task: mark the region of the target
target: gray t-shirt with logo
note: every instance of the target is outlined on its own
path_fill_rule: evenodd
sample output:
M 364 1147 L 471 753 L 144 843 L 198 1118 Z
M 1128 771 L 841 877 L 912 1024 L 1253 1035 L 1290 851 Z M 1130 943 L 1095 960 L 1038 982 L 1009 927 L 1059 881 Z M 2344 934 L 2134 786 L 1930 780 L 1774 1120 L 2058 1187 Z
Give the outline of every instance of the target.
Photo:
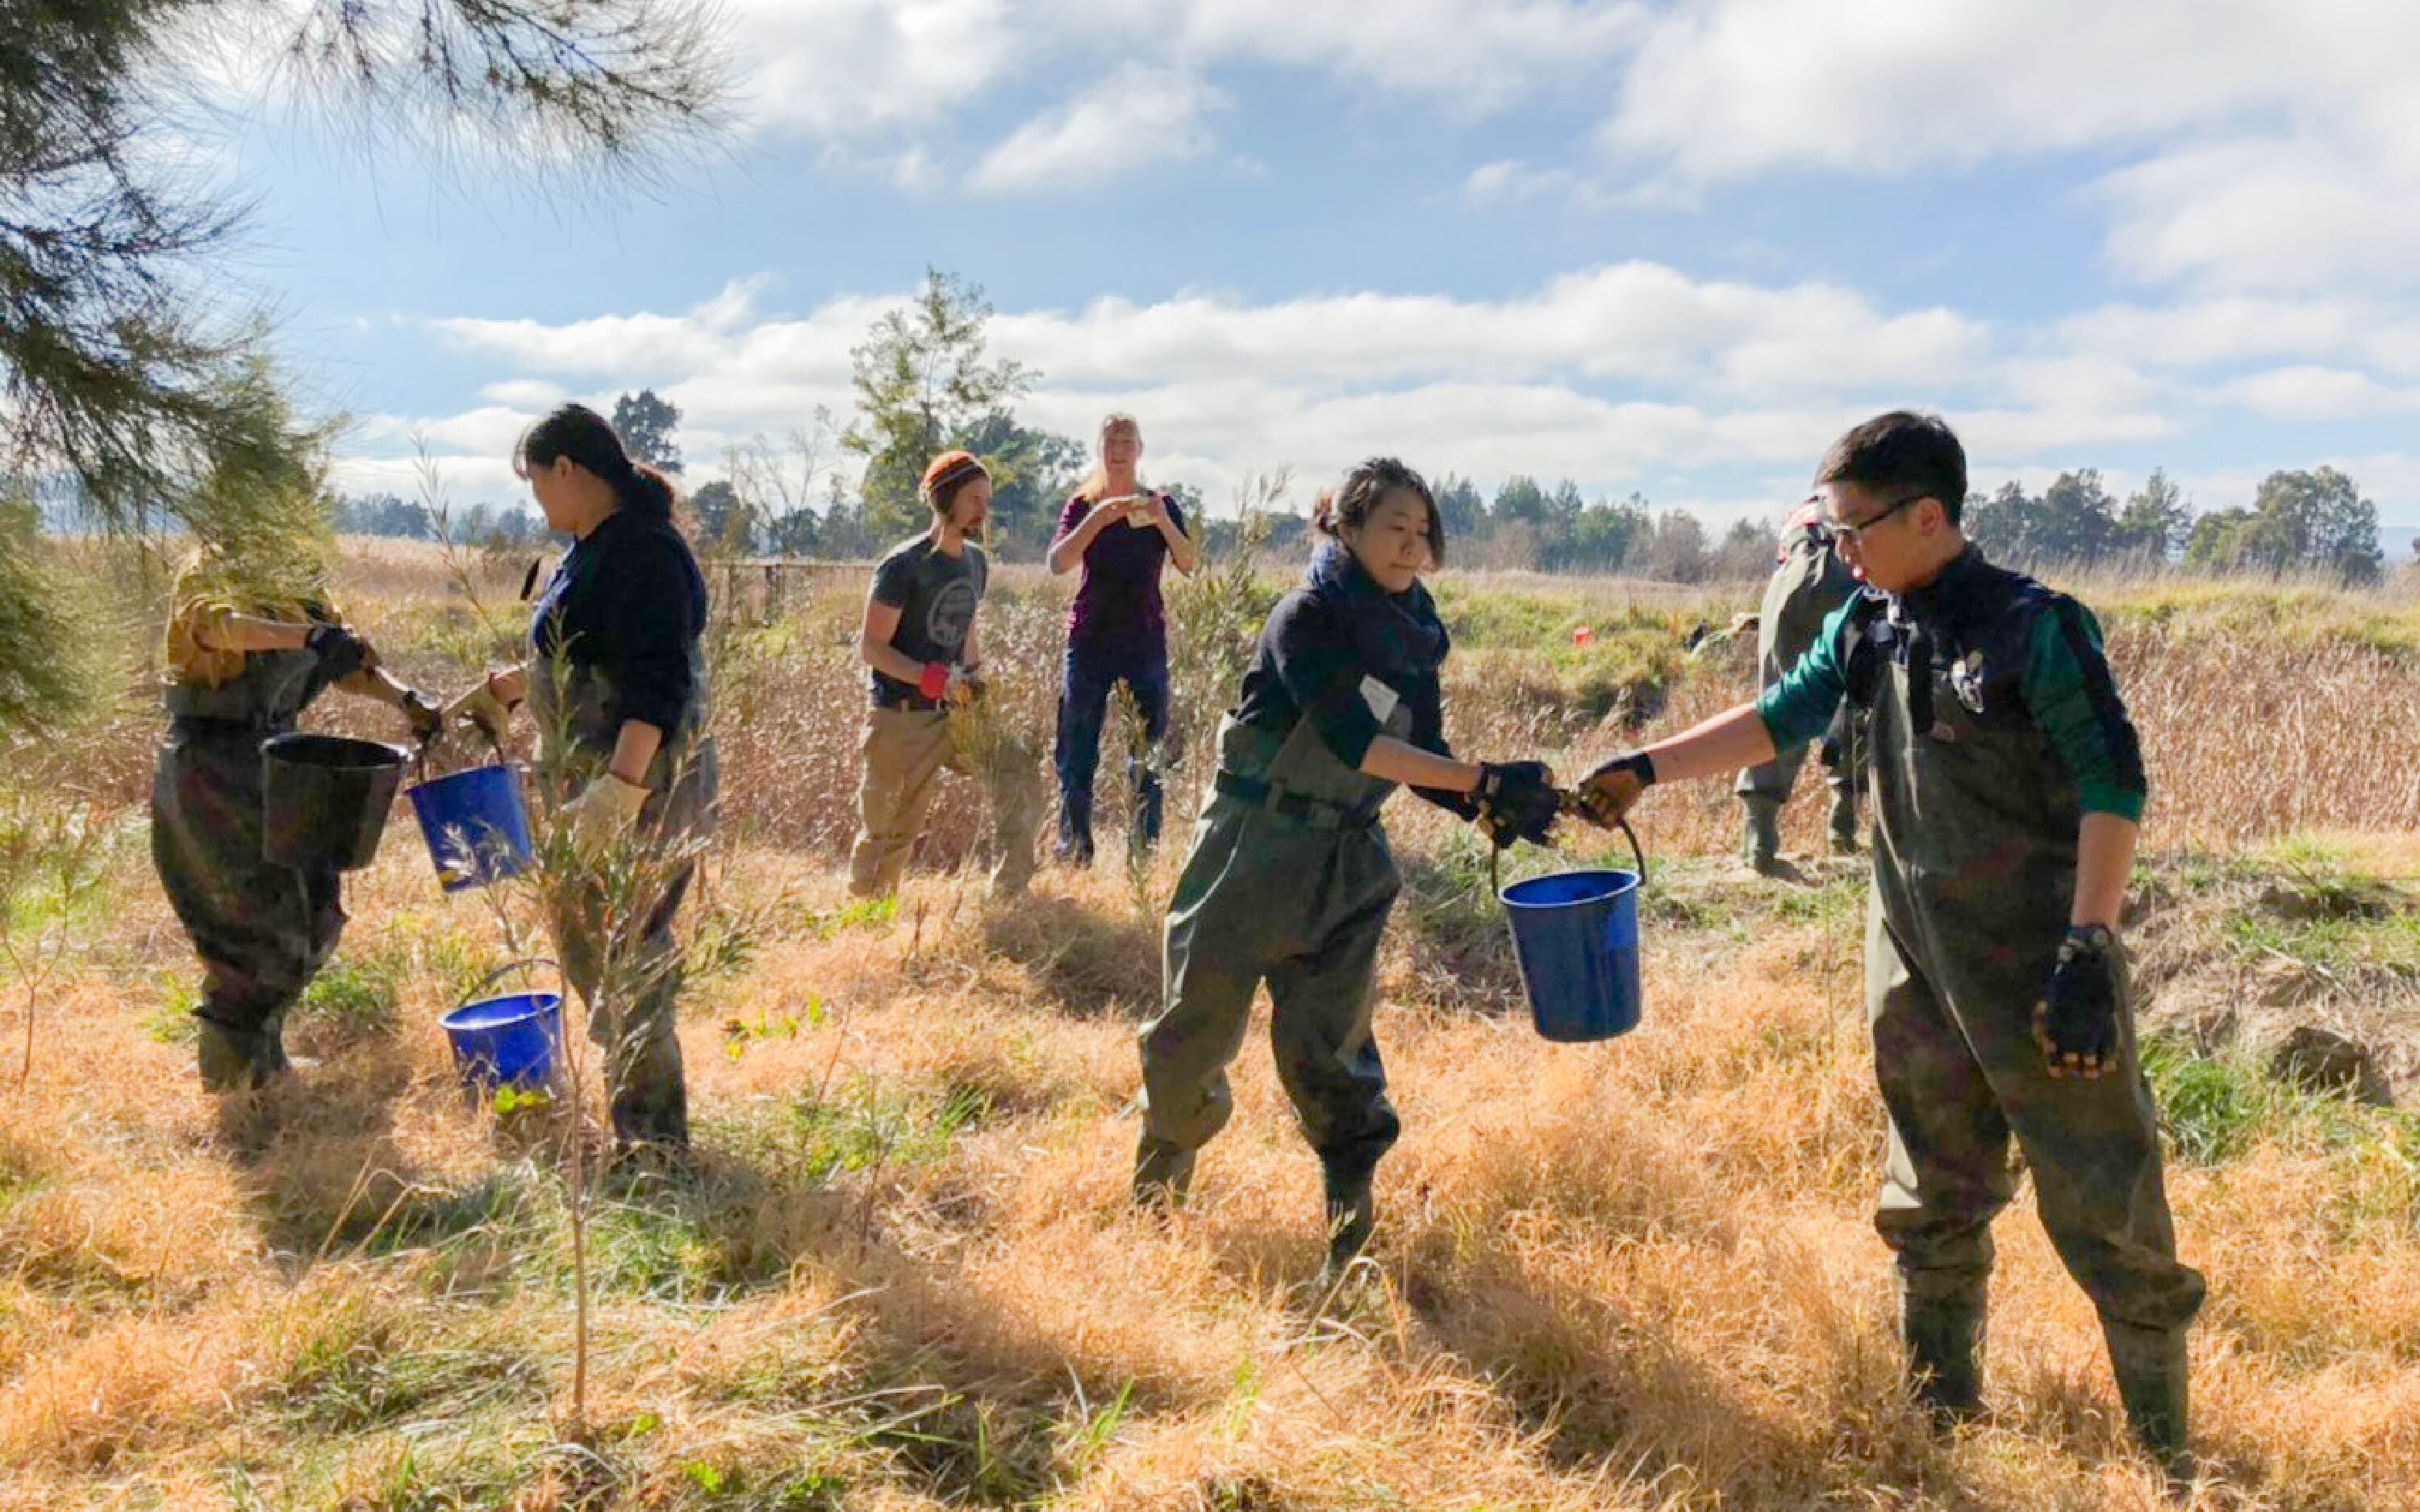
M 900 609 L 899 624 L 890 642 L 893 649 L 921 663 L 958 663 L 987 580 L 987 563 L 982 548 L 969 542 L 956 556 L 937 549 L 930 536 L 920 536 L 892 549 L 877 565 L 871 594 L 873 602 Z M 875 705 L 882 707 L 931 707 L 912 685 L 874 670 L 870 689 Z

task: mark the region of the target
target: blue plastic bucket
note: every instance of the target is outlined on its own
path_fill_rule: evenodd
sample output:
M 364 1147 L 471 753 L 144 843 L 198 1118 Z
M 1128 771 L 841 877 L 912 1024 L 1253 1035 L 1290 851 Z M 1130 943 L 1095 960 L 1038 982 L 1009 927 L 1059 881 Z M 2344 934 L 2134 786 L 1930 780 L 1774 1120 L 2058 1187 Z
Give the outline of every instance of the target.
M 1525 880 L 1504 888 L 1498 896 L 1508 914 L 1517 963 L 1538 1034 L 1551 1041 L 1580 1042 L 1610 1039 L 1637 1026 L 1641 1007 L 1637 903 L 1644 873 L 1621 869 L 1559 872 Z
M 466 1086 L 540 1086 L 552 1080 L 555 1057 L 561 1039 L 561 995 L 556 993 L 525 993 L 473 1001 L 449 1012 L 442 1020 Z
M 408 794 L 445 891 L 453 892 L 513 875 L 530 864 L 533 855 L 532 836 L 516 768 L 494 764 L 462 771 L 415 786 Z

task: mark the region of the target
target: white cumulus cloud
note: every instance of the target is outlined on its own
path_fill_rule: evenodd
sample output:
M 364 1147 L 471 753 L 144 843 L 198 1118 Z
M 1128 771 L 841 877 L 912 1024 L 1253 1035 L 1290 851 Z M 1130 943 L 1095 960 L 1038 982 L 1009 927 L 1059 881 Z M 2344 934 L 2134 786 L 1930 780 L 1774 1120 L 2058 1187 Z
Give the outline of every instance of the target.
M 1116 70 L 1063 106 L 1024 124 L 982 159 L 970 179 L 975 190 L 998 194 L 1078 191 L 1101 186 L 1160 162 L 1199 157 L 1210 152 L 1216 141 L 1203 117 L 1226 105 L 1225 97 L 1200 80 L 1174 69 L 1132 63 Z

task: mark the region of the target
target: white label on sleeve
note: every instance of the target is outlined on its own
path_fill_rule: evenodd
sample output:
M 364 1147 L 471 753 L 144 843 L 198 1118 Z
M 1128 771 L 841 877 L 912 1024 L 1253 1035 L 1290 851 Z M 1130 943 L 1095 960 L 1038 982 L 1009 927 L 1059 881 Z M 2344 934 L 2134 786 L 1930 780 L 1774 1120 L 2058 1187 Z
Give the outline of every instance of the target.
M 1391 687 L 1373 676 L 1365 676 L 1360 685 L 1360 693 L 1376 719 L 1382 726 L 1388 722 L 1400 702 L 1400 695 Z

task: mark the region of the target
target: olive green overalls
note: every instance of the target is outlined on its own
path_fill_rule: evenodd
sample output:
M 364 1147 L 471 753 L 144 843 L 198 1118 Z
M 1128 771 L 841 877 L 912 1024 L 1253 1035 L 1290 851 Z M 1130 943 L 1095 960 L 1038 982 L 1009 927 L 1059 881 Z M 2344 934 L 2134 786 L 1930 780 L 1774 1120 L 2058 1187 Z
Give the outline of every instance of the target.
M 300 872 L 264 859 L 263 741 L 294 729 L 301 711 L 331 683 L 316 652 L 292 650 L 249 653 L 239 674 L 217 687 L 171 681 L 163 699 L 171 720 L 150 796 L 152 854 L 164 891 L 204 963 L 198 1058 L 203 1082 L 214 1091 L 258 1086 L 287 1068 L 281 1030 L 286 1015 L 333 953 L 346 919 L 339 902 L 339 873 L 332 868 Z
M 1138 1190 L 1185 1188 L 1198 1149 L 1223 1127 L 1233 1110 L 1227 1068 L 1241 1048 L 1256 988 L 1265 980 L 1272 1002 L 1272 1041 L 1278 1072 L 1304 1133 L 1328 1173 L 1332 1221 L 1340 1194 L 1366 1196 L 1371 1170 L 1401 1132 L 1372 1029 L 1378 945 L 1402 880 L 1377 814 L 1395 784 L 1362 775 L 1336 759 L 1306 717 L 1282 736 L 1230 718 L 1220 726 L 1218 794 L 1201 817 L 1165 925 L 1164 1009 L 1140 1029 L 1143 1127 L 1137 1165 Z M 1384 721 L 1384 733 L 1404 740 L 1410 733 L 1411 712 L 1399 703 Z
M 679 855 L 658 877 L 642 862 L 639 877 L 656 896 L 634 937 L 619 944 L 603 937 L 611 893 L 606 879 L 593 875 L 573 880 L 555 899 L 554 928 L 563 970 L 588 1006 L 588 1032 L 603 1053 L 615 1134 L 622 1143 L 680 1146 L 688 1140 L 687 1098 L 676 1028 L 681 970 L 674 922 L 696 871 L 696 846 L 713 830 L 720 780 L 715 742 L 702 733 L 709 717 L 708 680 L 701 649 L 690 647 L 694 695 L 678 729 L 667 732 L 644 778 L 651 792 L 636 825 L 643 856 Z M 541 769 L 553 776 L 557 802 L 567 800 L 607 768 L 618 733 L 613 689 L 602 670 L 564 661 L 564 699 L 558 703 L 553 664 L 534 656 L 528 671 L 531 710 L 541 733 Z
M 1768 688 L 1782 680 L 1821 634 L 1829 616 L 1857 591 L 1856 580 L 1837 554 L 1810 538 L 1794 543 L 1768 580 L 1758 621 L 1760 684 Z M 1778 847 L 1778 817 L 1792 790 L 1809 748 L 1807 744 L 1794 744 L 1767 763 L 1742 770 L 1733 788 L 1745 810 L 1749 864 L 1770 858 Z M 1838 848 L 1853 847 L 1856 840 L 1857 746 L 1863 718 L 1846 704 L 1823 744 L 1832 795 L 1831 837 Z
M 2163 1180 L 2157 1117 L 2121 994 L 2121 1065 L 2098 1080 L 2050 1076 L 2029 1018 L 2051 976 L 2070 916 L 2076 876 L 2080 803 L 2074 777 L 2029 715 L 2021 693 L 2023 635 L 1989 635 L 1987 646 L 1947 646 L 1916 691 L 1901 655 L 1912 625 L 1862 602 L 1854 609 L 1878 652 L 1849 676 L 1852 698 L 1869 704 L 1877 827 L 1868 946 L 1868 994 L 1876 1071 L 1889 1122 L 1887 1169 L 1876 1226 L 1897 1256 L 1904 1336 L 1927 1399 L 1958 1413 L 1979 1406 L 1980 1351 L 1993 1249 L 1989 1226 L 2017 1190 L 2008 1148 L 2012 1137 L 2034 1179 L 2040 1216 L 2062 1261 L 2097 1307 L 2130 1418 L 2148 1443 L 2181 1449 L 2185 1409 L 2184 1331 L 2204 1299 L 2203 1278 L 2178 1260 Z

